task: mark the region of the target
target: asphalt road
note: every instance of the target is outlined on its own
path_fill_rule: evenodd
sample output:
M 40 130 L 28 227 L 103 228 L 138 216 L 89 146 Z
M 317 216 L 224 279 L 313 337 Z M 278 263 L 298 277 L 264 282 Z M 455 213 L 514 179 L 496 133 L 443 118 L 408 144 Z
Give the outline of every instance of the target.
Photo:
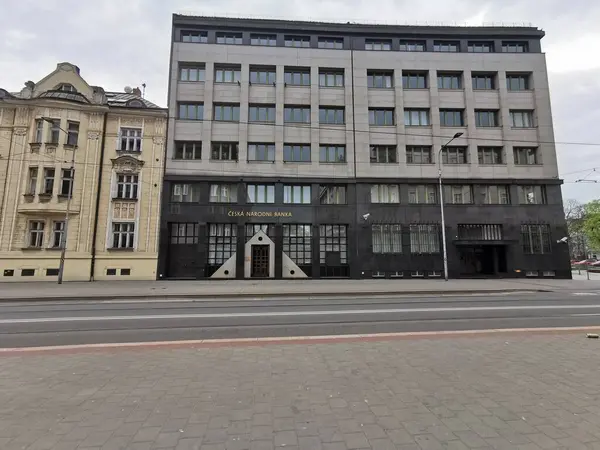
M 294 298 L 241 300 L 229 299 L 195 301 L 191 300 L 81 301 L 72 300 L 61 302 L 55 301 L 0 303 L 0 348 L 61 345 L 252 337 L 295 336 L 418 331 L 472 330 L 510 328 L 563 327 L 581 326 L 600 327 L 600 293 L 563 293 L 514 293 L 505 295 L 413 297 L 383 296 L 333 298 Z

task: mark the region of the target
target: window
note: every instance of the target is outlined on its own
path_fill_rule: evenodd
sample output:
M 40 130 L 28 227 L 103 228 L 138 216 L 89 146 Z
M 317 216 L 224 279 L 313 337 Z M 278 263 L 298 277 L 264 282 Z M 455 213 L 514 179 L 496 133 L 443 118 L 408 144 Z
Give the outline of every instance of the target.
M 344 71 L 336 69 L 320 69 L 319 72 L 319 87 L 344 87 Z
M 427 74 L 423 72 L 408 72 L 404 71 L 402 77 L 403 89 L 424 89 L 428 87 L 427 80 Z
M 409 185 L 408 190 L 408 194 L 409 204 L 433 204 L 437 203 L 437 189 L 435 185 Z
M 473 53 L 488 53 L 493 52 L 493 42 L 468 42 L 468 52 Z
M 445 109 L 440 109 L 440 126 L 445 127 L 451 127 L 464 126 L 463 114 L 463 110 Z
M 284 106 L 284 122 L 297 123 L 310 123 L 310 106 Z
M 60 194 L 62 196 L 72 197 L 74 178 L 74 169 L 62 169 L 61 189 Z
M 53 190 L 55 174 L 55 169 L 51 168 L 45 168 L 44 171 L 44 183 L 43 190 L 42 194 L 48 195 L 52 195 L 53 194 Z
M 112 242 L 112 248 L 122 248 L 122 249 L 134 247 L 135 231 L 135 223 L 131 222 L 125 223 L 113 223 L 112 230 L 113 239 Z
M 503 230 L 502 225 L 498 224 L 458 224 L 458 238 L 461 240 L 496 241 L 503 240 Z
M 462 146 L 447 146 L 442 149 L 442 162 L 445 164 L 468 164 L 468 159 L 467 155 L 468 151 L 468 147 Z
M 393 88 L 393 71 L 382 71 L 368 70 L 367 73 L 368 88 Z
M 220 83 L 239 83 L 241 78 L 241 68 L 238 66 L 235 67 L 231 66 L 215 66 L 215 82 Z
M 319 122 L 322 124 L 330 124 L 343 125 L 345 122 L 345 112 L 343 107 L 320 107 L 319 112 Z
M 389 39 L 365 39 L 365 50 L 374 51 L 390 51 L 391 49 L 392 41 Z
M 203 120 L 203 116 L 204 106 L 202 103 L 194 103 L 184 104 L 180 103 L 178 107 L 178 119 L 185 120 Z
M 326 163 L 346 163 L 346 147 L 343 145 L 320 145 L 320 157 L 319 161 Z
M 498 110 L 475 110 L 475 119 L 476 127 L 495 127 L 499 126 L 498 115 Z
M 375 184 L 371 186 L 371 203 L 382 203 L 380 204 L 398 203 L 400 202 L 399 191 L 399 186 L 394 184 Z
M 372 251 L 377 254 L 402 253 L 402 228 L 400 224 L 374 224 L 372 227 Z
M 247 184 L 247 202 L 252 204 L 256 204 L 267 203 L 271 204 L 275 203 L 275 185 L 263 185 Z
M 283 162 L 311 162 L 311 149 L 310 144 L 284 144 L 283 151 Z
M 536 185 L 538 186 L 531 185 L 529 186 L 518 186 L 518 192 L 519 204 L 546 204 L 546 193 L 545 186 Z
M 260 161 L 275 162 L 275 144 L 270 143 L 266 144 L 262 143 L 252 143 L 248 145 L 248 161 Z
M 21 276 L 24 277 L 28 277 L 35 276 L 35 269 L 21 269 Z
M 250 66 L 250 83 L 255 84 L 275 84 L 276 80 L 276 71 L 275 67 L 260 67 Z
M 205 82 L 205 65 L 181 65 L 179 71 L 179 80 L 187 82 Z
M 431 146 L 406 146 L 406 160 L 407 164 L 432 164 L 432 153 Z
M 251 45 L 262 46 L 276 46 L 277 44 L 276 39 L 276 35 L 272 34 L 250 34 L 250 41 Z
M 483 204 L 499 204 L 506 205 L 510 204 L 509 187 L 506 185 L 481 185 L 480 188 L 480 193 Z
M 178 184 L 180 183 L 172 185 L 171 198 L 171 202 L 186 203 L 194 203 L 199 202 L 200 198 L 200 185 L 196 184 Z
M 46 276 L 58 276 L 59 272 L 59 269 L 57 268 L 47 268 L 46 271 Z
M 312 265 L 312 226 L 309 224 L 283 224 L 283 252 L 295 263 L 300 266 L 303 265 Z
M 502 52 L 505 53 L 521 53 L 528 52 L 528 43 L 526 42 L 508 42 L 504 41 L 503 43 L 502 41 Z
M 28 173 L 28 188 L 26 192 L 26 194 L 31 195 L 35 195 L 35 194 L 37 190 L 38 168 L 36 167 L 30 167 Z
M 311 204 L 311 185 L 284 185 L 284 204 Z
M 238 142 L 213 142 L 211 146 L 211 160 L 232 161 L 238 161 Z
M 286 85 L 297 86 L 310 86 L 310 68 L 292 68 L 286 67 L 284 71 L 284 81 Z
M 270 123 L 275 122 L 276 109 L 274 105 L 250 105 L 249 110 L 249 122 L 261 122 Z
M 469 204 L 473 203 L 472 190 L 472 185 L 443 185 L 444 201 L 445 204 Z
M 410 231 L 410 237 L 411 253 L 416 254 L 425 254 L 440 253 L 440 248 L 439 229 L 438 225 L 424 224 L 412 224 L 409 229 Z
M 237 203 L 238 186 L 235 184 L 211 184 L 210 188 L 210 192 L 209 203 Z
M 342 204 L 346 204 L 346 186 L 334 185 L 322 185 L 319 187 L 320 191 L 319 194 L 320 204 L 325 205 Z
M 77 92 L 76 88 L 71 84 L 67 83 L 62 83 L 55 89 L 57 90 L 65 92 Z
M 318 40 L 318 48 L 327 49 L 343 49 L 343 42 L 344 44 L 343 38 L 329 37 L 319 37 Z
M 530 128 L 534 127 L 533 115 L 533 111 L 523 110 L 524 111 L 515 110 L 511 110 L 510 113 L 511 127 L 516 128 Z
M 330 265 L 329 262 L 333 259 L 339 261 L 339 264 L 347 264 L 347 225 L 319 225 L 320 260 L 320 264 L 325 264 Z
M 234 45 L 232 44 L 241 45 L 242 43 L 242 33 L 224 32 L 216 33 L 216 44 L 223 44 Z
M 239 117 L 240 109 L 239 105 L 229 104 L 214 104 L 214 121 L 222 121 L 239 122 Z
M 514 165 L 534 165 L 538 164 L 538 156 L 537 158 L 538 149 L 529 147 L 513 147 L 514 159 Z
M 255 235 L 261 231 L 271 238 L 275 238 L 275 228 L 274 224 L 264 224 L 254 223 L 252 224 L 246 224 L 245 228 L 245 232 L 246 242 L 252 239 Z
M 52 246 L 52 248 L 62 248 L 64 243 L 65 221 L 54 221 L 53 223 Z
M 529 90 L 530 88 L 529 81 L 531 77 L 527 74 L 506 74 L 507 90 L 510 91 L 520 91 Z
M 35 133 L 33 142 L 35 143 L 39 143 L 43 142 L 43 136 L 44 120 L 42 119 L 36 119 L 35 122 Z
M 170 233 L 170 244 L 180 245 L 183 244 L 197 244 L 199 241 L 199 224 L 195 223 L 169 223 Z
M 406 126 L 430 126 L 429 109 L 404 109 L 404 122 Z
M 394 110 L 393 108 L 369 108 L 369 124 L 373 126 L 390 126 L 395 125 Z
M 372 163 L 393 164 L 398 162 L 397 155 L 397 150 L 396 146 L 374 145 L 370 147 L 370 162 Z
M 494 74 L 472 74 L 472 84 L 473 90 L 492 90 L 496 89 L 495 76 Z
M 142 130 L 133 128 L 120 128 L 120 146 L 119 150 L 129 152 L 141 152 L 142 136 Z
M 44 241 L 44 232 L 45 222 L 41 221 L 29 221 L 29 239 L 28 246 L 34 248 L 42 248 Z
M 49 130 L 48 139 L 48 143 L 51 144 L 58 144 L 59 140 L 60 130 L 60 119 L 52 119 Z
M 462 73 L 442 73 L 438 72 L 437 78 L 438 82 L 438 89 L 462 89 Z
M 209 265 L 222 265 L 236 252 L 237 236 L 237 224 L 209 224 L 209 235 L 208 256 L 207 261 Z
M 188 43 L 208 43 L 207 33 L 199 31 L 181 31 L 181 41 Z
M 200 160 L 201 158 L 202 142 L 198 141 L 176 141 L 174 155 L 173 159 L 186 160 Z
M 460 45 L 458 41 L 434 41 L 434 51 L 437 52 L 459 52 L 459 47 Z
M 426 47 L 425 41 L 417 40 L 400 40 L 399 46 L 399 50 L 402 51 L 421 52 L 425 51 L 425 45 Z
M 310 46 L 310 36 L 295 36 L 287 35 L 284 37 L 285 41 L 285 47 L 307 48 L 311 47 Z
M 68 121 L 67 126 L 67 136 L 66 145 L 69 146 L 77 146 L 78 144 L 79 128 L 79 124 L 78 122 L 74 122 Z
M 523 224 L 521 227 L 521 236 L 523 252 L 526 254 L 547 254 L 551 253 L 551 234 L 549 225 L 545 224 Z
M 138 175 L 118 174 L 117 177 L 117 193 L 116 198 L 121 199 L 138 199 L 138 186 L 139 180 Z
M 504 164 L 503 149 L 502 147 L 478 147 L 478 163 L 481 165 L 491 165 Z

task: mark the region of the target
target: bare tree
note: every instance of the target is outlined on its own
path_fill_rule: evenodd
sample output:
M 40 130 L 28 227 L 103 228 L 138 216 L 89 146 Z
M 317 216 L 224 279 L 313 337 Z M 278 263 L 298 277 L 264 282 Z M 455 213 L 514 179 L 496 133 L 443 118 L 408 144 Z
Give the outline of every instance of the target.
M 574 199 L 567 199 L 564 203 L 564 211 L 569 237 L 569 246 L 572 258 L 577 259 L 583 259 L 587 258 L 587 239 L 583 228 L 585 217 L 585 205 Z

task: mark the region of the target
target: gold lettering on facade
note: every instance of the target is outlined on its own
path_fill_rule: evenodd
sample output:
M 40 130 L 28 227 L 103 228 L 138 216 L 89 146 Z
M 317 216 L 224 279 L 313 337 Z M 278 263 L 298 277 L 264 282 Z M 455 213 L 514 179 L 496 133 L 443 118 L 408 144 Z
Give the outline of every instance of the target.
M 228 210 L 228 217 L 292 217 L 292 211 L 240 211 Z

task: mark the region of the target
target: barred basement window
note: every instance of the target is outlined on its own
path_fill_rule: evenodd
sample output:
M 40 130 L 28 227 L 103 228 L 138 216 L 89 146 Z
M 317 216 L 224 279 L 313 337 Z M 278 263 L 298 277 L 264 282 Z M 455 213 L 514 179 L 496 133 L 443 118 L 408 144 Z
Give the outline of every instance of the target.
M 283 224 L 283 252 L 295 263 L 300 266 L 303 265 L 312 265 L 312 226 L 309 224 L 291 224 L 287 225 Z
M 402 253 L 402 228 L 400 224 L 374 224 L 372 227 L 372 249 L 373 253 L 381 254 L 392 253 Z
M 227 261 L 236 251 L 237 237 L 237 224 L 210 224 L 209 227 L 208 253 L 207 258 L 208 265 L 221 265 Z
M 195 223 L 170 223 L 170 243 L 175 245 L 192 244 L 197 244 L 199 241 L 199 224 Z
M 328 256 L 332 259 L 337 260 L 339 259 L 339 264 L 347 264 L 347 225 L 319 225 L 320 237 L 320 264 L 327 264 Z
M 546 224 L 523 224 L 521 227 L 521 233 L 522 249 L 525 254 L 547 254 L 551 253 L 551 239 L 550 226 Z
M 410 235 L 411 253 L 420 254 L 431 254 L 440 252 L 440 246 L 439 227 L 438 225 L 424 224 L 412 224 L 410 227 Z

